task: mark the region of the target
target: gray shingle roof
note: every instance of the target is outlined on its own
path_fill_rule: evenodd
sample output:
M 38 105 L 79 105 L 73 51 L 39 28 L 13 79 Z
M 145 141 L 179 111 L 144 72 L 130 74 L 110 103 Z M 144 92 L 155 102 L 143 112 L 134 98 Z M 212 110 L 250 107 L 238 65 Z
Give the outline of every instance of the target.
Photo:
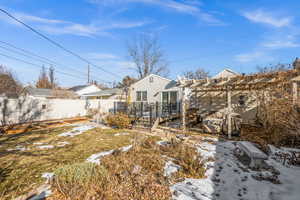
M 68 89 L 75 92 L 80 90 L 84 88 L 90 86 L 88 85 L 80 85 L 76 86 L 75 86 Z
M 36 96 L 50 97 L 53 96 L 52 89 L 37 88 L 29 87 L 25 89 L 27 90 L 25 91 L 27 91 L 29 95 Z
M 106 89 L 101 91 L 89 93 L 82 95 L 85 96 L 105 96 L 118 95 L 122 94 L 122 89 L 117 88 L 113 88 L 111 89 Z

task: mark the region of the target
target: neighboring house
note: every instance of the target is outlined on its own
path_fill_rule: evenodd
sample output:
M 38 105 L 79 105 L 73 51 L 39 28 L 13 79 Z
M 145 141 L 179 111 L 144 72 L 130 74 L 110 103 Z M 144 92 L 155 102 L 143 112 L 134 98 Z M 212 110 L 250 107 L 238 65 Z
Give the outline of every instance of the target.
M 127 97 L 126 96 L 123 90 L 118 88 L 114 88 L 110 89 L 107 89 L 96 92 L 95 92 L 84 94 L 81 96 L 84 97 L 88 99 L 114 99 L 123 100 Z
M 240 75 L 239 73 L 232 71 L 234 70 L 229 69 L 225 69 L 223 70 L 216 75 L 211 78 L 212 79 L 227 78 L 228 78 Z
M 26 88 L 25 89 L 25 93 L 30 97 L 41 99 L 54 98 L 54 95 L 51 89 L 38 88 L 28 87 Z
M 75 86 L 71 88 L 69 88 L 69 90 L 74 92 L 79 96 L 81 97 L 82 95 L 90 93 L 97 92 L 101 91 L 101 89 L 95 85 L 78 85 L 80 86 Z
M 78 98 L 78 97 L 74 92 L 67 90 L 50 89 L 38 88 L 31 87 L 27 87 L 24 89 L 24 93 L 28 95 L 30 97 L 38 99 L 52 99 L 56 98 L 67 99 L 71 99 Z
M 130 92 L 130 98 L 132 102 L 137 102 L 154 103 L 158 102 L 167 103 L 177 103 L 181 101 L 181 98 L 182 92 L 181 88 L 177 87 L 177 82 L 154 74 L 151 74 L 147 76 L 138 81 L 131 85 L 129 90 Z

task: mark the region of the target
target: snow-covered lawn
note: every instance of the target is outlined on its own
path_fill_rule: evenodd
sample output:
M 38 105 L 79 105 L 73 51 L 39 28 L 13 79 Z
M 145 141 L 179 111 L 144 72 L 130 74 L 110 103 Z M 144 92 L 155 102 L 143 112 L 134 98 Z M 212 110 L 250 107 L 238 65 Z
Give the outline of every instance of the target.
M 271 171 L 254 171 L 240 163 L 234 153 L 235 146 L 234 142 L 227 141 L 225 142 L 204 142 L 198 145 L 198 151 L 205 158 L 212 157 L 216 160 L 206 164 L 207 168 L 206 174 L 207 178 L 203 179 L 186 179 L 182 182 L 172 185 L 171 188 L 174 200 L 210 200 L 214 199 L 221 200 L 293 200 L 300 200 L 300 167 L 290 166 L 291 167 L 285 166 L 281 163 L 269 157 L 266 163 L 275 168 Z M 270 181 L 260 180 L 266 178 L 272 178 L 274 175 L 274 171 L 279 172 L 278 178 L 280 184 L 273 183 Z M 288 151 L 283 149 L 280 151 Z
M 77 126 L 70 131 L 59 134 L 59 136 L 66 136 L 73 137 L 81 134 L 87 131 L 96 127 L 95 125 L 89 125 L 91 124 L 85 125 L 87 124 L 78 124 Z

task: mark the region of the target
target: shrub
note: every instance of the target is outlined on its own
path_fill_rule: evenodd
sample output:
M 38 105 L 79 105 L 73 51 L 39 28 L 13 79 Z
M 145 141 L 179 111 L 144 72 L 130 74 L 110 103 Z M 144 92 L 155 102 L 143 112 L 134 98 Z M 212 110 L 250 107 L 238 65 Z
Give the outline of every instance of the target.
M 192 147 L 188 145 L 185 145 L 181 143 L 175 143 L 177 144 L 172 144 L 160 147 L 160 150 L 169 157 L 175 158 L 174 163 L 180 165 L 181 167 L 180 169 L 175 176 L 177 178 L 203 178 L 205 175 L 205 169 L 204 165 L 205 161 L 202 157 L 197 151 L 195 147 Z
M 258 124 L 247 126 L 243 125 L 241 137 L 245 140 L 249 140 L 257 143 L 265 149 L 268 143 L 277 146 L 289 146 L 294 147 L 300 144 L 300 106 L 299 102 L 293 102 L 291 92 L 288 85 L 283 85 L 281 86 L 277 86 L 277 88 L 272 88 L 264 90 L 257 94 L 258 102 L 259 102 L 256 122 Z
M 92 195 L 98 194 L 100 198 L 103 194 L 96 192 L 102 190 L 106 191 L 106 185 L 109 180 L 107 170 L 103 166 L 99 166 L 95 164 L 91 163 L 75 163 L 77 164 L 67 165 L 56 170 L 55 169 L 54 175 L 55 173 L 54 179 L 52 182 L 53 187 L 57 190 L 63 195 L 75 200 L 88 199 L 87 196 Z
M 114 127 L 121 129 L 125 128 L 129 128 L 131 124 L 131 120 L 128 115 L 120 113 L 116 113 L 118 114 L 111 114 L 107 116 L 105 120 L 108 125 Z

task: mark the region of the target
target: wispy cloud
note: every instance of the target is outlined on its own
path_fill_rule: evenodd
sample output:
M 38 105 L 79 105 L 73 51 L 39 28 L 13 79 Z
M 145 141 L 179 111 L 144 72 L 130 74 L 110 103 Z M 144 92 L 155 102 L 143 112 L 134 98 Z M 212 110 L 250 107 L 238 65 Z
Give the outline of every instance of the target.
M 117 70 L 131 70 L 133 69 L 135 65 L 133 62 L 124 60 L 119 56 L 111 53 L 107 53 L 91 52 L 92 53 L 87 53 L 86 56 L 87 58 L 95 60 L 95 62 L 96 62 L 101 65 L 105 65 L 105 66 L 114 68 Z
M 263 43 L 262 46 L 268 48 L 274 49 L 289 48 L 299 47 L 300 46 L 299 43 L 293 42 L 295 41 L 289 41 L 277 40 L 275 41 L 271 41 Z
M 110 30 L 117 29 L 126 29 L 140 27 L 145 25 L 151 23 L 151 21 L 144 20 L 138 21 L 105 21 L 105 23 L 100 21 L 96 21 L 86 24 L 77 23 L 69 21 L 56 19 L 52 19 L 40 17 L 24 13 L 18 12 L 12 12 L 12 14 L 21 20 L 32 25 L 33 25 L 39 29 L 44 31 L 50 34 L 63 35 L 67 34 L 69 35 L 73 35 L 91 37 L 97 35 L 104 35 L 108 36 Z M 20 25 L 5 16 L 0 14 L 0 20 L 15 25 Z
M 189 0 L 178 2 L 180 1 L 170 0 L 88 0 L 89 2 L 99 4 L 103 6 L 109 6 L 113 5 L 113 6 L 126 3 L 140 3 L 157 6 L 175 11 L 176 12 L 177 12 L 194 16 L 205 22 L 206 22 L 212 25 L 223 25 L 225 24 L 211 14 L 203 11 L 199 6 L 202 5 L 202 2 L 197 0 Z
M 265 54 L 263 52 L 259 51 L 253 51 L 255 52 L 247 53 L 239 54 L 235 56 L 235 60 L 242 63 L 252 62 L 253 61 L 261 58 L 265 56 Z
M 241 14 L 249 20 L 255 23 L 259 23 L 268 25 L 279 28 L 281 27 L 285 27 L 290 25 L 292 21 L 292 17 L 286 16 L 281 16 L 281 17 L 274 13 L 270 12 L 261 9 L 257 9 L 259 10 L 249 11 Z

